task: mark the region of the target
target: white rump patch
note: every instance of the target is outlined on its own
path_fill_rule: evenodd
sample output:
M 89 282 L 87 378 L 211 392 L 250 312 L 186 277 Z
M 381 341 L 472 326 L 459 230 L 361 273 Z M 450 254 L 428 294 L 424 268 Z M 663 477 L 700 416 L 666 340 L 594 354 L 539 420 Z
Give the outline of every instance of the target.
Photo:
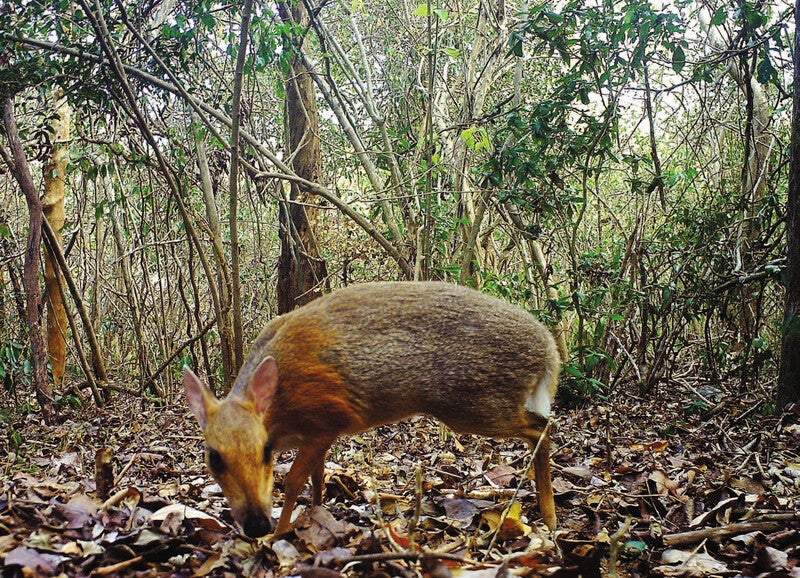
M 550 370 L 546 370 L 533 390 L 528 396 L 525 402 L 525 409 L 536 414 L 546 418 L 550 416 L 551 412 L 553 383 L 554 377 Z

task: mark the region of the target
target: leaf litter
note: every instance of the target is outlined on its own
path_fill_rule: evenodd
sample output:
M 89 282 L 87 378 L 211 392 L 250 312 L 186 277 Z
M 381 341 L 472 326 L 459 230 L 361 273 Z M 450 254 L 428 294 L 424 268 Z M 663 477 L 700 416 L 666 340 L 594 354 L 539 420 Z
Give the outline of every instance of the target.
M 296 510 L 292 534 L 276 539 L 250 540 L 237 531 L 218 486 L 206 474 L 199 428 L 179 398 L 172 407 L 75 414 L 58 426 L 44 427 L 33 414 L 0 424 L 0 451 L 9 456 L 0 476 L 0 556 L 3 576 L 255 576 L 260 577 L 411 576 L 483 578 L 499 576 L 719 576 L 800 577 L 800 409 L 766 416 L 752 410 L 757 401 L 734 392 L 710 411 L 688 402 L 695 387 L 674 383 L 670 392 L 675 401 L 634 397 L 618 390 L 604 405 L 558 408 L 553 437 L 553 478 L 560 525 L 555 535 L 542 526 L 531 482 L 522 479 L 530 456 L 523 442 L 500 442 L 445 431 L 425 416 L 338 440 L 327 457 L 325 505 L 311 509 L 308 487 Z M 100 497 L 94 459 L 100 450 L 111 454 L 113 476 L 108 497 Z M 279 515 L 281 482 L 294 456 L 288 451 L 276 463 L 276 511 Z

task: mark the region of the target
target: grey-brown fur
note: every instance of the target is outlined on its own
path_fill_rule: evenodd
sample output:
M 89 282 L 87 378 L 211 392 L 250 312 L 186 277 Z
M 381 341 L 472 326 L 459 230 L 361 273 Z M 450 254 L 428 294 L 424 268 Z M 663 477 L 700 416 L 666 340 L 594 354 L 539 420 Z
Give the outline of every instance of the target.
M 237 380 L 237 386 L 246 386 L 251 372 L 267 356 L 275 354 L 280 371 L 282 357 L 272 346 L 274 340 L 280 340 L 287 325 L 312 321 L 323 331 L 329 332 L 331 340 L 319 358 L 337 369 L 348 385 L 353 402 L 363 407 L 375 423 L 388 423 L 423 411 L 440 419 L 455 430 L 497 437 L 517 435 L 515 430 L 503 431 L 504 422 L 513 422 L 526 397 L 547 371 L 555 382 L 560 363 L 555 343 L 549 331 L 530 314 L 515 305 L 464 287 L 440 282 L 384 282 L 349 286 L 319 299 L 270 323 L 255 342 L 250 355 Z

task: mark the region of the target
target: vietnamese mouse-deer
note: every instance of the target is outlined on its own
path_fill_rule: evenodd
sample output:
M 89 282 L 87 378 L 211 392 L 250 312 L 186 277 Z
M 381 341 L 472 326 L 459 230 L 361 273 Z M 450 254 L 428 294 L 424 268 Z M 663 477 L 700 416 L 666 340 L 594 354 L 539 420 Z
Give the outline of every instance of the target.
M 205 434 L 207 466 L 230 503 L 232 514 L 248 536 L 257 537 L 270 533 L 273 492 L 273 456 L 288 448 L 300 448 L 285 479 L 283 508 L 274 533 L 288 532 L 293 508 L 309 476 L 313 482 L 312 503 L 321 503 L 326 452 L 340 434 L 351 434 L 421 413 L 436 417 L 455 431 L 499 438 L 521 438 L 538 450 L 533 458 L 539 505 L 545 523 L 554 530 L 556 519 L 549 460 L 549 437 L 546 427 L 556 387 L 560 361 L 553 337 L 545 327 L 523 309 L 470 289 L 440 282 L 389 282 L 353 285 L 334 292 L 269 322 L 254 342 L 229 395 L 219 402 L 188 367 L 183 371 L 187 399 Z

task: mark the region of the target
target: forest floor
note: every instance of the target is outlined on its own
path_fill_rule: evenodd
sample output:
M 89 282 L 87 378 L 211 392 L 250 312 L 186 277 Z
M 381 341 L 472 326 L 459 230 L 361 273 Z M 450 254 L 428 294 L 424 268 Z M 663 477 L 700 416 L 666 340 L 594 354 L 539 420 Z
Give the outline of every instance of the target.
M 620 390 L 601 405 L 557 408 L 552 457 L 559 527 L 553 536 L 541 523 L 532 482 L 526 482 L 503 524 L 499 520 L 528 463 L 525 444 L 443 434 L 435 421 L 419 418 L 340 440 L 327 457 L 325 507 L 310 509 L 307 489 L 293 532 L 281 540 L 251 540 L 237 532 L 220 491 L 204 470 L 200 430 L 179 394 L 171 408 L 141 407 L 138 402 L 118 411 L 65 412 L 66 422 L 44 427 L 35 416 L 4 413 L 0 426 L 0 468 L 0 562 L 3 576 L 276 576 L 331 577 L 342 576 L 554 576 L 800 576 L 800 411 L 770 416 L 762 399 L 679 380 L 644 398 Z M 116 476 L 109 500 L 97 500 L 95 456 L 105 446 Z M 282 479 L 293 457 L 289 452 L 278 457 L 275 508 L 281 504 Z

